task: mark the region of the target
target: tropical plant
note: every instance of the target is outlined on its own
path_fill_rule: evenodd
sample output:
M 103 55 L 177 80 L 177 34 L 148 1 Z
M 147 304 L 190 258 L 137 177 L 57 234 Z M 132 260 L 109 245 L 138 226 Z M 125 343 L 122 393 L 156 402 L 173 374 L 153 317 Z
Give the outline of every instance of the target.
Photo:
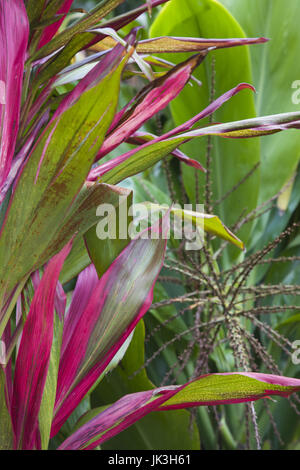
M 174 244 L 167 254 L 165 266 L 154 291 L 154 303 L 146 320 L 148 357 L 145 362 L 148 371 L 156 384 L 181 383 L 200 373 L 234 370 L 254 370 L 297 376 L 299 369 L 292 361 L 293 343 L 298 337 L 299 282 L 297 278 L 299 257 L 297 230 L 299 226 L 299 171 L 294 171 L 298 161 L 297 131 L 287 146 L 282 133 L 263 139 L 261 156 L 258 145 L 248 142 L 243 146 L 235 141 L 222 141 L 210 137 L 199 145 L 192 141 L 182 148 L 207 169 L 205 175 L 171 161 L 135 180 L 133 185 L 137 202 L 146 198 L 157 204 L 188 203 L 193 207 L 201 202 L 210 211 L 216 212 L 246 243 L 247 250 L 241 255 L 209 236 L 201 252 L 186 252 L 183 244 Z M 230 407 L 219 407 L 209 414 L 204 408 L 197 411 L 203 445 L 207 448 L 227 447 L 250 446 L 249 437 L 253 420 L 255 429 L 260 429 L 262 440 L 270 448 L 296 446 L 299 439 L 298 401 L 296 396 L 289 403 L 291 409 L 280 403 L 261 402 L 257 407 L 257 418 L 253 409 L 245 408 L 246 418 L 242 427 L 243 410 L 230 412 Z M 205 84 L 200 88 L 186 88 L 171 104 L 172 115 L 176 125 L 193 117 L 195 103 L 208 106 L 215 96 L 239 76 L 252 82 L 250 62 L 251 57 L 258 107 L 265 101 L 260 72 L 264 69 L 264 78 L 272 76 L 271 65 L 266 58 L 274 46 L 272 34 L 269 43 L 250 48 L 250 56 L 243 48 L 213 53 L 200 66 L 194 74 Z M 233 35 L 236 30 L 242 37 L 243 31 L 236 21 L 220 3 L 209 0 L 179 2 L 175 0 L 163 9 L 152 26 L 151 34 L 180 35 Z M 256 23 L 254 3 L 246 4 L 224 1 L 241 20 L 247 32 L 255 30 L 258 35 L 269 34 L 263 21 Z M 230 102 L 210 116 L 210 121 L 232 120 L 240 113 L 255 113 L 254 102 L 241 94 L 236 97 L 240 102 Z M 277 86 L 267 91 L 273 96 L 272 111 L 291 108 L 291 88 L 286 86 L 286 74 L 280 74 L 273 79 Z M 288 25 L 287 40 L 294 40 L 298 3 L 291 2 L 292 11 L 287 11 L 284 17 Z M 272 13 L 272 27 L 282 23 L 282 13 L 274 6 Z M 283 173 L 278 160 L 284 154 L 287 159 Z M 271 3 L 261 1 L 259 8 L 265 12 Z M 159 116 L 162 123 L 169 121 L 165 112 Z M 166 57 L 170 60 L 177 61 L 175 54 Z M 254 12 L 249 22 L 248 11 Z M 223 74 L 227 68 L 231 74 Z M 278 100 L 278 94 L 284 91 Z
M 138 131 L 141 126 L 174 99 L 192 78 L 194 70 L 212 49 L 264 42 L 262 38 L 246 39 L 157 38 L 137 41 L 137 27 L 123 35 L 121 30 L 148 9 L 167 1 L 153 0 L 124 15 L 103 19 L 125 0 L 103 0 L 91 11 L 58 31 L 71 9 L 72 1 L 3 0 L 0 5 L 0 32 L 3 45 L 0 54 L 1 157 L 0 176 L 1 211 L 0 254 L 0 336 L 4 350 L 0 372 L 0 447 L 18 449 L 47 449 L 50 437 L 55 437 L 72 413 L 103 377 L 104 373 L 121 359 L 135 327 L 151 305 L 154 285 L 162 266 L 166 246 L 164 217 L 154 228 L 158 237 L 99 241 L 96 235 L 97 205 L 109 203 L 118 208 L 121 195 L 130 202 L 131 192 L 116 185 L 127 178 L 147 169 L 169 154 L 200 171 L 203 167 L 177 149 L 180 144 L 205 135 L 232 137 L 258 136 L 299 126 L 300 113 L 290 113 L 231 122 L 193 129 L 194 124 L 250 85 L 241 84 L 228 91 L 192 119 L 159 137 Z M 92 449 L 154 410 L 166 410 L 204 404 L 235 403 L 254 400 L 274 394 L 287 396 L 300 389 L 299 379 L 249 372 L 202 375 L 180 386 L 167 386 L 126 395 L 82 425 L 59 445 L 59 449 Z M 140 75 L 149 82 L 121 109 L 117 109 L 121 80 Z M 204 229 L 241 247 L 243 243 L 213 215 L 192 214 L 204 221 Z M 197 52 L 176 67 L 151 55 L 157 52 L 175 51 Z M 74 55 L 89 48 L 99 42 L 101 51 L 72 63 Z M 116 157 L 112 151 L 125 141 L 136 147 Z M 77 280 L 75 290 L 66 281 Z M 163 70 L 153 73 L 153 63 Z M 109 154 L 111 158 L 103 163 L 101 159 Z M 70 298 L 68 308 L 65 291 Z

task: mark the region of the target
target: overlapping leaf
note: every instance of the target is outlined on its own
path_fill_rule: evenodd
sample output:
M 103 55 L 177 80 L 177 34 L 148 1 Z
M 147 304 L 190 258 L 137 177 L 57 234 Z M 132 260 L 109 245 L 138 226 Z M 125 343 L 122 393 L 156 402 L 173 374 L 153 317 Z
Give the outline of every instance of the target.
M 1 43 L 0 56 L 0 190 L 1 190 L 11 167 L 18 132 L 23 75 L 29 30 L 28 20 L 23 1 L 13 0 L 3 0 L 0 4 L 0 39 Z
M 14 444 L 16 448 L 30 449 L 34 447 L 37 428 L 38 424 L 38 415 L 42 399 L 49 363 L 53 337 L 54 309 L 54 305 L 57 282 L 61 268 L 71 246 L 68 244 L 60 253 L 53 258 L 47 267 L 43 277 L 35 293 L 24 327 L 21 341 L 17 357 L 15 369 L 11 413 L 15 440 Z

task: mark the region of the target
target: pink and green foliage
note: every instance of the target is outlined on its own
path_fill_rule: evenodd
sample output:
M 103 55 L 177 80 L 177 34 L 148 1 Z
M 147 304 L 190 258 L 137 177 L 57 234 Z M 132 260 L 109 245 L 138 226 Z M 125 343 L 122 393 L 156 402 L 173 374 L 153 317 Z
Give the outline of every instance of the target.
M 0 35 L 3 46 L 0 52 L 0 337 L 6 348 L 6 362 L 0 367 L 0 448 L 44 449 L 84 398 L 101 379 L 151 305 L 154 285 L 164 262 L 166 242 L 162 234 L 166 228 L 163 222 L 154 227 L 158 235 L 155 239 L 138 237 L 116 251 L 102 277 L 93 254 L 90 230 L 95 231 L 97 206 L 103 202 L 118 206 L 120 195 L 130 197 L 129 191 L 116 185 L 125 179 L 147 169 L 169 154 L 200 171 L 205 169 L 178 149 L 181 144 L 197 137 L 215 135 L 227 138 L 254 137 L 299 127 L 300 113 L 291 113 L 195 128 L 197 122 L 210 114 L 237 93 L 254 91 L 251 85 L 242 83 L 218 98 L 191 120 L 160 137 L 140 131 L 143 124 L 167 106 L 193 77 L 193 71 L 213 48 L 231 47 L 265 42 L 263 38 L 241 39 L 159 38 L 138 42 L 138 30 L 134 28 L 119 42 L 114 33 L 132 22 L 149 8 L 159 6 L 169 0 L 143 1 L 136 10 L 106 21 L 104 17 L 125 0 L 104 0 L 91 12 L 75 23 L 59 32 L 59 28 L 71 9 L 72 1 L 2 0 L 0 6 Z M 300 380 L 253 373 L 229 373 L 203 376 L 181 386 L 160 388 L 125 396 L 78 429 L 61 445 L 60 449 L 91 449 L 124 429 L 153 410 L 164 410 L 199 405 L 252 401 L 273 394 L 285 396 L 300 390 Z M 152 58 L 147 55 L 171 51 L 195 53 L 192 57 L 173 67 L 169 65 L 156 75 L 152 72 L 150 82 L 122 109 L 118 108 L 120 85 L 128 72 L 139 75 L 134 63 L 142 67 L 142 72 L 149 70 Z M 55 84 L 77 52 L 85 50 L 98 42 L 103 53 L 93 55 L 94 67 L 60 96 Z M 64 290 L 58 279 L 65 261 L 83 236 L 93 262 L 87 268 L 79 262 L 77 283 L 68 307 Z M 136 148 L 102 163 L 102 159 L 125 141 L 134 144 Z M 236 244 L 236 239 L 226 228 L 216 231 L 213 221 L 206 229 Z M 98 239 L 97 251 L 105 248 Z M 95 29 L 102 20 L 101 29 Z

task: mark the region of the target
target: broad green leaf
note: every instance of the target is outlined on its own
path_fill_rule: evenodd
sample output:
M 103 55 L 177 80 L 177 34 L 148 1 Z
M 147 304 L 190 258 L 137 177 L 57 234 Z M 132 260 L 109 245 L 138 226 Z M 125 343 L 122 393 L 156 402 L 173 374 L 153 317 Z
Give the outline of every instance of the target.
M 13 438 L 12 425 L 10 415 L 6 405 L 5 388 L 5 378 L 4 371 L 0 365 L 0 450 L 11 450 L 13 447 Z
M 253 73 L 253 83 L 257 90 L 256 103 L 256 110 L 258 115 L 271 114 L 290 111 L 300 110 L 299 89 L 300 63 L 298 59 L 296 44 L 300 41 L 299 17 L 300 13 L 300 3 L 296 0 L 289 0 L 284 6 L 281 1 L 259 0 L 246 0 L 241 2 L 233 0 L 221 0 L 240 24 L 247 35 L 260 34 L 270 38 L 269 42 L 262 46 L 250 48 Z M 295 171 L 300 155 L 300 132 L 294 131 L 288 135 L 283 133 L 261 140 L 261 177 L 260 200 L 264 201 L 278 192 Z
M 202 82 L 202 86 L 186 87 L 181 94 L 171 104 L 172 115 L 176 124 L 180 124 L 189 119 L 209 104 L 212 75 L 212 56 L 215 61 L 214 98 L 242 82 L 252 83 L 248 46 L 235 48 L 231 48 L 210 53 L 204 62 L 194 74 Z M 151 29 L 151 37 L 164 35 L 177 36 L 216 38 L 241 38 L 245 36 L 240 26 L 218 1 L 210 0 L 173 0 L 162 9 Z M 213 170 L 212 174 L 214 198 L 219 199 L 245 176 L 259 160 L 259 142 L 255 140 L 232 141 L 227 139 L 221 140 L 212 137 L 213 150 L 212 155 Z M 249 211 L 256 206 L 259 187 L 259 177 L 257 171 L 222 204 L 217 208 L 219 217 L 229 226 L 236 222 L 241 212 L 245 208 Z M 234 97 L 214 113 L 213 120 L 219 122 L 227 122 L 255 116 L 254 99 L 250 91 L 243 91 Z M 199 160 L 206 167 L 205 159 L 207 140 L 187 143 L 182 150 L 191 157 Z M 183 165 L 182 169 L 186 191 L 193 202 L 195 198 L 195 171 Z M 249 226 L 239 232 L 239 236 L 247 242 L 249 235 Z M 176 54 L 163 56 L 173 62 L 177 63 L 179 59 Z M 204 183 L 204 176 L 199 173 L 200 185 Z M 250 46 L 256 48 L 264 48 L 265 45 Z M 183 55 L 180 60 L 187 56 Z M 204 125 L 208 122 L 206 118 Z
M 114 438 L 105 443 L 101 448 L 112 450 L 118 449 L 135 450 L 148 450 L 179 449 L 185 450 L 194 449 L 199 449 L 200 443 L 197 429 L 194 423 L 191 432 L 189 428 L 189 413 L 183 410 L 177 410 L 170 413 L 165 412 L 159 413 L 153 413 L 145 417 L 130 428 Z M 129 393 L 145 390 L 153 389 L 153 384 L 148 378 L 144 368 L 136 376 L 131 376 L 144 365 L 144 344 L 145 330 L 142 320 L 136 327 L 132 341 L 123 359 L 118 367 L 106 378 L 100 383 L 97 389 L 93 393 L 91 400 L 92 406 L 106 405 L 116 400 Z

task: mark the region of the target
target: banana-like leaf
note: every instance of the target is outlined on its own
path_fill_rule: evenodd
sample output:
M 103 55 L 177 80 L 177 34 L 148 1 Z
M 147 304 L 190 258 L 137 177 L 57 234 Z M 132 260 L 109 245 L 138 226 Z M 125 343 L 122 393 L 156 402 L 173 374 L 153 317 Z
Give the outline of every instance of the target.
M 80 82 L 61 104 L 48 125 L 43 132 L 19 174 L 0 235 L 1 281 L 1 290 L 8 296 L 10 291 L 23 277 L 43 264 L 61 248 L 70 239 L 70 227 L 75 230 L 70 217 L 74 217 L 74 207 L 81 213 L 84 209 L 84 199 L 81 195 L 77 197 L 95 157 L 99 151 L 108 128 L 113 118 L 118 99 L 120 78 L 124 66 L 129 56 L 123 46 L 119 45 L 107 58 Z M 76 219 L 80 227 L 81 220 Z
M 0 39 L 1 43 L 0 56 L 0 164 L 0 189 L 1 191 L 10 170 L 18 132 L 20 109 L 22 85 L 24 66 L 26 55 L 29 27 L 27 15 L 23 1 L 13 0 L 3 0 L 0 4 Z
M 58 277 L 64 261 L 71 247 L 70 242 L 62 251 L 51 260 L 36 291 L 23 329 L 21 341 L 16 361 L 11 409 L 11 414 L 14 432 L 14 445 L 15 449 L 30 449 L 34 447 L 38 423 L 38 417 L 48 370 L 53 337 L 54 309 L 55 296 Z
M 60 450 L 67 450 L 92 449 L 98 445 L 122 431 L 152 411 L 176 409 L 192 406 L 238 403 L 253 401 L 267 396 L 276 395 L 287 397 L 292 393 L 300 391 L 300 379 L 249 372 L 239 372 L 235 373 L 211 374 L 201 376 L 186 384 L 178 386 L 161 387 L 153 391 L 147 391 L 125 396 L 80 428 L 60 446 Z
M 52 436 L 56 434 L 64 422 L 101 375 L 133 330 L 138 322 L 148 310 L 152 302 L 154 284 L 161 269 L 164 258 L 166 239 L 159 235 L 168 229 L 165 222 L 150 229 L 157 232 L 158 237 L 148 239 L 140 237 L 132 240 L 99 280 L 95 269 L 92 265 L 80 274 L 74 294 L 82 301 L 72 303 L 67 316 L 69 325 L 65 326 L 62 345 L 62 353 L 58 377 L 57 393 L 52 432 Z M 83 282 L 84 278 L 88 278 L 88 282 Z M 89 292 L 85 291 L 89 285 Z

